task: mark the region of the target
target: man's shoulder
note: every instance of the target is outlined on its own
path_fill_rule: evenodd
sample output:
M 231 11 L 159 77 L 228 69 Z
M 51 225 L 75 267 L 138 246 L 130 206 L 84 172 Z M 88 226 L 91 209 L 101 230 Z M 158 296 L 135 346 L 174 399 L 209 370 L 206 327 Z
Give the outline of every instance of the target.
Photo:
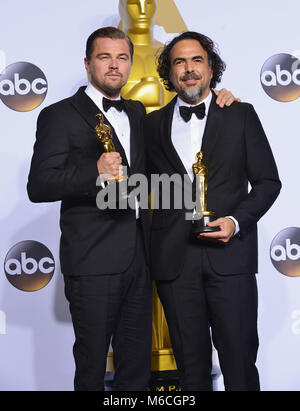
M 151 120 L 156 119 L 163 115 L 164 111 L 164 107 L 161 108 L 156 110 L 150 111 L 152 112 L 147 113 L 146 118 L 147 121 Z
M 133 111 L 142 115 L 145 115 L 146 113 L 146 111 L 144 106 L 141 101 L 129 99 L 124 99 L 125 103 L 127 107 L 128 108 Z
M 76 100 L 81 97 L 85 95 L 84 90 L 85 87 L 80 87 L 75 94 L 71 95 L 73 96 L 66 97 L 47 106 L 43 108 L 39 114 L 39 117 L 56 116 L 66 116 L 74 112 L 74 104 L 76 104 Z
M 45 107 L 44 107 L 43 111 L 53 111 L 62 109 L 66 109 L 71 103 L 72 99 L 72 97 L 68 97 L 53 103 Z
M 174 107 L 176 100 L 177 97 L 175 97 L 167 104 L 159 109 L 153 111 L 147 114 L 146 119 L 147 120 L 152 121 L 152 120 L 156 121 L 158 119 L 162 118 L 167 115 L 169 115 L 170 111 L 172 111 Z
M 78 92 L 77 91 L 74 95 L 67 97 L 64 98 L 51 104 L 50 104 L 42 109 L 41 113 L 54 112 L 58 111 L 56 112 L 67 110 L 71 107 L 73 100 L 74 102 L 74 97 L 76 96 Z
M 257 124 L 260 120 L 258 114 L 251 103 L 245 102 L 233 102 L 230 106 L 226 106 L 222 108 L 216 106 L 217 108 L 211 112 L 213 116 L 213 112 L 217 114 L 220 119 L 228 124 L 250 124 L 252 123 L 252 125 Z
M 246 113 L 250 110 L 252 110 L 254 109 L 252 104 L 247 102 L 239 102 L 235 101 L 229 106 L 225 106 L 222 108 L 218 106 L 215 104 L 218 110 L 224 110 L 224 113 L 226 113 L 234 115 L 242 115 Z

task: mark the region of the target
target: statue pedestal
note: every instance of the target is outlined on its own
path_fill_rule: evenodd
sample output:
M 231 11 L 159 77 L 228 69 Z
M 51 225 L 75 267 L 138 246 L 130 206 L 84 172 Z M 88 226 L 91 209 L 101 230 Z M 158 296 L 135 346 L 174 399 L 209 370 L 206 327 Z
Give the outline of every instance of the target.
M 155 392 L 164 392 L 181 391 L 176 363 L 172 349 L 160 349 L 152 352 L 152 370 L 150 380 L 148 386 L 148 391 Z M 107 371 L 105 377 L 105 391 L 112 391 L 114 374 L 112 351 L 110 352 L 107 359 Z M 221 374 L 219 366 L 214 364 L 212 368 L 212 381 L 213 389 L 215 389 L 217 380 Z
M 149 391 L 180 391 L 181 389 L 179 384 L 179 380 L 176 362 L 174 356 L 172 349 L 161 349 L 152 351 L 152 370 L 151 377 L 149 383 Z

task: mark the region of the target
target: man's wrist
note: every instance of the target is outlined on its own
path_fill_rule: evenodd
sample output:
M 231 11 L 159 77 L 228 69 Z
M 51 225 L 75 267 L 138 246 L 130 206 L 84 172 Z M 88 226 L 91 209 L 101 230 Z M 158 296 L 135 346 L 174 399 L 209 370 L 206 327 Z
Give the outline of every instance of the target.
M 231 219 L 235 225 L 235 230 L 233 234 L 233 236 L 234 236 L 239 233 L 240 230 L 238 221 L 232 216 L 226 216 L 225 218 Z

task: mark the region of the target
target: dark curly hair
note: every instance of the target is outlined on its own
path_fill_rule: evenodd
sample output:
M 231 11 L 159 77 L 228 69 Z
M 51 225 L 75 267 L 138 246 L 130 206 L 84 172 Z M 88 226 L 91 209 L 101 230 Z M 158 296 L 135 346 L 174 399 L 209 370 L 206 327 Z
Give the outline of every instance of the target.
M 207 52 L 209 65 L 213 71 L 213 76 L 210 83 L 210 88 L 215 88 L 216 84 L 221 81 L 222 75 L 226 67 L 225 63 L 220 57 L 216 46 L 212 40 L 208 37 L 202 34 L 195 32 L 189 31 L 183 33 L 172 39 L 169 43 L 165 45 L 160 54 L 157 58 L 157 70 L 159 75 L 162 80 L 165 87 L 168 91 L 174 91 L 175 89 L 169 77 L 170 69 L 170 53 L 174 45 L 178 42 L 182 40 L 191 39 L 199 41 L 204 50 Z

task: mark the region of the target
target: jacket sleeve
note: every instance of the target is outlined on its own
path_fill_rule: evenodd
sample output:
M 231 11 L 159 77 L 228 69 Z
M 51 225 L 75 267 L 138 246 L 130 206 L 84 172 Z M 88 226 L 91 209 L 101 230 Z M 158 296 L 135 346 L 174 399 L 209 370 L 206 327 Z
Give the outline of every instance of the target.
M 30 200 L 34 202 L 48 202 L 61 200 L 69 197 L 86 195 L 90 196 L 96 195 L 97 191 L 96 182 L 98 175 L 96 160 L 77 150 L 71 152 L 69 138 L 71 131 L 68 123 L 60 110 L 53 105 L 44 109 L 39 115 L 37 123 L 36 140 L 28 180 L 27 189 Z
M 245 118 L 244 139 L 246 158 L 246 169 L 248 180 L 251 186 L 251 189 L 243 201 L 232 211 L 232 215 L 236 218 L 239 223 L 241 236 L 267 212 L 274 202 L 279 194 L 281 188 L 281 184 L 278 173 L 276 164 L 268 141 L 260 121 L 252 105 L 248 105 L 248 109 Z

